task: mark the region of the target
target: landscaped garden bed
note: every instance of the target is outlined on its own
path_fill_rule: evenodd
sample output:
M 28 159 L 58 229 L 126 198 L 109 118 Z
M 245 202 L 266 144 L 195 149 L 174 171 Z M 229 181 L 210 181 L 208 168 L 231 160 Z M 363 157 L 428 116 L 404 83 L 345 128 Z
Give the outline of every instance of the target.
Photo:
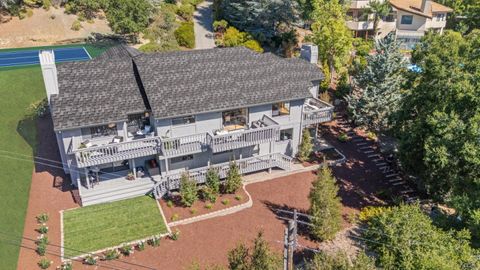
M 167 228 L 157 204 L 155 200 L 147 196 L 144 196 L 110 203 L 94 205 L 65 211 L 63 214 L 65 257 L 77 256 L 85 253 L 120 245 L 124 243 L 146 238 L 154 235 L 158 235 L 167 233 Z
M 248 202 L 249 198 L 247 194 L 243 189 L 239 189 L 235 194 L 219 194 L 215 202 L 213 203 L 207 200 L 198 200 L 193 203 L 191 207 L 186 207 L 181 203 L 181 199 L 179 195 L 173 195 L 172 198 L 168 198 L 160 200 L 160 203 L 166 219 L 168 223 L 182 220 L 214 212 L 236 206 L 243 204 Z

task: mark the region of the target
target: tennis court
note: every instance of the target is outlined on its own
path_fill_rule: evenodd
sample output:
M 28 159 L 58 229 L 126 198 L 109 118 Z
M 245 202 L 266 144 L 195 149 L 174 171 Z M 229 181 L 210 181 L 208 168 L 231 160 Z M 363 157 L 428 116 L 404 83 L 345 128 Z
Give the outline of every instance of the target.
M 39 49 L 35 50 L 27 50 L 3 52 L 0 51 L 0 67 L 10 67 L 31 65 L 35 65 L 39 64 Z M 55 56 L 55 60 L 57 63 L 71 61 L 82 61 L 91 59 L 90 55 L 84 47 L 74 47 L 72 48 L 61 48 L 53 49 Z

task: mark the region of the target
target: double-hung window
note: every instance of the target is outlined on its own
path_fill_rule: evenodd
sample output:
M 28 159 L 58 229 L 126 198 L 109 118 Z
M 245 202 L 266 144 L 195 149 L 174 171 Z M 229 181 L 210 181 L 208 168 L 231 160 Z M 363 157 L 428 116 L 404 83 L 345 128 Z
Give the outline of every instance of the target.
M 401 24 L 411 25 L 413 22 L 413 15 L 402 15 L 401 20 Z

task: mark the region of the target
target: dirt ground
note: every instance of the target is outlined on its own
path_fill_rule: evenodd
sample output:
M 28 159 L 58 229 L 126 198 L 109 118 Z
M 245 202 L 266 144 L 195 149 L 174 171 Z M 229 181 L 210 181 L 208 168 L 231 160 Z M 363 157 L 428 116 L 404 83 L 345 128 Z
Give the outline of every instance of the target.
M 92 33 L 111 34 L 111 30 L 106 19 L 95 19 L 92 24 L 85 21 L 81 23 L 83 28 L 78 31 L 74 31 L 70 29 L 73 22 L 77 19 L 77 15 L 69 15 L 64 13 L 64 8 L 52 8 L 47 11 L 41 8 L 33 9 L 33 16 L 25 18 L 21 20 L 17 17 L 13 17 L 9 22 L 0 24 L 0 48 L 9 48 L 26 47 L 50 45 L 69 43 L 73 41 L 80 41 L 88 37 Z M 53 14 L 56 19 L 51 19 Z
M 177 221 L 209 213 L 236 206 L 248 202 L 248 196 L 241 188 L 234 194 L 220 194 L 210 210 L 206 208 L 206 202 L 202 200 L 197 201 L 190 207 L 186 207 L 182 206 L 179 196 L 177 196 L 171 201 L 175 203 L 172 207 L 167 206 L 167 201 L 163 199 L 159 201 L 162 207 L 167 223 L 175 221 L 176 220 L 172 220 L 172 216 L 177 213 L 178 217 Z M 226 206 L 221 202 L 224 200 L 228 200 L 228 204 Z M 237 195 L 241 197 L 240 201 L 235 198 Z M 194 209 L 195 213 L 190 212 Z
M 305 211 L 309 208 L 308 195 L 312 182 L 316 176 L 314 172 L 303 172 L 258 183 L 250 184 L 245 187 L 252 197 L 253 203 L 252 207 L 233 214 L 175 227 L 181 232 L 179 240 L 162 239 L 160 246 L 156 248 L 148 247 L 143 251 L 117 261 L 99 262 L 98 266 L 87 266 L 76 262 L 74 269 L 155 269 L 184 269 L 195 261 L 203 265 L 210 264 L 227 264 L 226 253 L 240 242 L 251 242 L 259 230 L 263 230 L 267 240 L 277 252 L 281 253 L 285 221 L 280 219 L 273 210 L 279 208 Z M 337 141 L 334 136 L 327 133 L 323 135 L 347 157 L 347 163 L 333 167 L 333 171 L 340 183 L 340 194 L 344 207 L 342 211 L 344 219 L 343 230 L 334 241 L 320 243 L 312 241 L 307 235 L 301 234 L 299 241 L 300 245 L 312 248 L 320 248 L 328 251 L 347 248 L 355 251 L 355 242 L 348 237 L 351 226 L 349 222 L 351 215 L 367 205 L 377 204 L 376 192 L 382 188 L 381 175 L 370 161 L 351 144 L 344 144 Z M 33 173 L 29 204 L 24 233 L 25 237 L 36 238 L 39 234 L 34 230 L 39 227 L 34 217 L 43 212 L 48 212 L 50 216 L 48 237 L 53 245 L 60 245 L 60 219 L 59 211 L 77 206 L 67 183 L 62 183 L 63 173 L 61 169 L 55 169 L 37 164 Z M 42 139 L 39 146 L 39 155 L 51 159 L 59 160 L 50 119 L 44 119 L 39 124 L 39 135 Z M 20 253 L 18 269 L 37 269 L 36 263 L 41 259 L 34 251 L 35 245 L 32 241 L 25 240 Z M 60 248 L 51 245 L 47 257 L 55 262 L 52 269 L 59 265 Z

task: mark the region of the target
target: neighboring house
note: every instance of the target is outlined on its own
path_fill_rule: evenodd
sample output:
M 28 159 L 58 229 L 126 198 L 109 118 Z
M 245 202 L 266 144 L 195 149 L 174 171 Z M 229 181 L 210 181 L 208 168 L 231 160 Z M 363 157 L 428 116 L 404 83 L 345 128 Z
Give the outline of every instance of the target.
M 392 8 L 392 12 L 387 16 L 382 19 L 379 23 L 378 37 L 385 37 L 389 32 L 395 31 L 397 38 L 402 41 L 404 48 L 411 49 L 421 38 L 429 30 L 442 33 L 446 25 L 446 18 L 448 13 L 454 10 L 430 0 L 390 0 L 389 2 Z M 355 35 L 365 37 L 373 35 L 373 15 L 365 15 L 365 9 L 368 5 L 369 1 L 362 0 L 358 1 L 353 0 L 348 14 L 353 20 L 347 22 L 349 28 L 354 31 Z
M 151 192 L 158 198 L 172 190 L 178 189 L 181 174 L 186 171 L 201 184 L 205 181 L 205 175 L 208 167 L 218 168 L 221 177 L 226 177 L 229 161 L 235 161 L 243 174 L 275 168 L 289 170 L 292 158 L 296 155 L 303 128 L 331 120 L 333 107 L 317 99 L 318 87 L 323 75 L 315 65 L 315 55 L 306 55 L 312 58 L 310 63 L 302 59 L 284 59 L 269 53 L 259 54 L 242 47 L 148 54 L 143 54 L 134 49 L 124 46 L 116 46 L 95 59 L 84 62 L 65 63 L 55 66 L 53 51 L 40 52 L 41 63 L 55 131 L 64 169 L 78 188 L 83 205 L 87 205 L 142 195 Z

